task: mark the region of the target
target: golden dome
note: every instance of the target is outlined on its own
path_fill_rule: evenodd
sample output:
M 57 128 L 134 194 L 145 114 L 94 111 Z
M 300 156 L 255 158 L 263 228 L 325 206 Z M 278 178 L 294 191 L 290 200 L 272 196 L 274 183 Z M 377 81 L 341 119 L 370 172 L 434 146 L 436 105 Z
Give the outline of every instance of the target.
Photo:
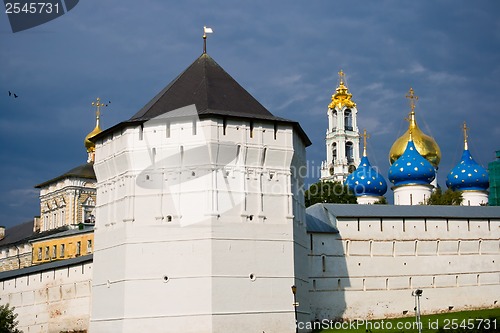
M 418 97 L 414 93 L 413 88 L 410 88 L 408 95 L 404 96 L 410 101 L 410 106 L 411 110 L 409 120 L 409 128 L 404 134 L 395 141 L 391 148 L 389 155 L 390 164 L 392 165 L 404 152 L 408 142 L 411 138 L 419 154 L 427 160 L 437 169 L 441 158 L 441 154 L 439 146 L 433 138 L 423 133 L 418 126 L 415 119 L 415 108 Z
M 336 93 L 332 97 L 332 102 L 327 106 L 331 109 L 335 109 L 335 107 L 341 110 L 344 106 L 354 108 L 352 107 L 356 107 L 356 103 L 352 101 L 352 94 L 348 90 L 344 82 L 344 78 L 345 74 L 342 70 L 338 73 L 339 75 L 339 85 L 336 89 Z
M 102 131 L 99 125 L 99 118 L 97 118 L 97 122 L 95 128 L 85 137 L 84 144 L 87 150 L 87 152 L 95 152 L 95 144 L 89 140 L 89 139 L 98 134 L 102 132 Z
M 415 119 L 415 112 L 412 110 L 409 121 L 410 122 L 408 130 L 400 137 L 395 141 L 390 150 L 389 158 L 391 165 L 403 154 L 410 138 L 410 131 L 415 146 L 420 155 L 424 157 L 427 160 L 436 168 L 438 167 L 441 157 L 441 152 L 439 146 L 433 138 L 423 133 L 418 126 Z
M 89 140 L 89 139 L 98 134 L 102 132 L 102 130 L 100 127 L 100 108 L 104 106 L 108 106 L 105 104 L 100 102 L 100 98 L 96 98 L 96 102 L 92 102 L 92 106 L 96 106 L 96 125 L 94 129 L 86 136 L 84 140 L 84 144 L 90 157 L 91 153 L 95 153 L 95 144 Z

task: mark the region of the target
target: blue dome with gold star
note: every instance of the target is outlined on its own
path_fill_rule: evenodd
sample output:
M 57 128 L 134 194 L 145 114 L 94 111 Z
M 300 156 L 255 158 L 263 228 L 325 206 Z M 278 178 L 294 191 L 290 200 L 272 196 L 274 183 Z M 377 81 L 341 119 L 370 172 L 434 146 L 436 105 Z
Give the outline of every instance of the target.
M 361 160 L 358 168 L 351 174 L 347 178 L 344 184 L 350 188 L 355 194 L 357 196 L 369 195 L 370 196 L 381 196 L 385 194 L 387 190 L 387 185 L 385 180 L 371 165 L 367 157 L 368 156 L 363 156 Z
M 453 190 L 480 190 L 485 191 L 489 186 L 488 174 L 485 168 L 478 164 L 471 155 L 468 149 L 464 149 L 463 153 L 460 161 L 447 176 L 446 185 Z
M 418 185 L 428 185 L 435 179 L 435 169 L 426 159 L 419 154 L 413 142 L 410 137 L 404 152 L 392 165 L 389 170 L 388 178 L 395 186 L 415 184 Z

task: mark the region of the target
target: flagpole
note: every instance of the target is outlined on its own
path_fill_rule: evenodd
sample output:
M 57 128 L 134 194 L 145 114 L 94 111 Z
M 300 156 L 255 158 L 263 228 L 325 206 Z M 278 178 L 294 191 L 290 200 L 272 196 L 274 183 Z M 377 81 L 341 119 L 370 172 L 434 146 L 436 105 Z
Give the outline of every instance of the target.
M 203 44 L 203 54 L 206 54 L 206 47 L 207 33 L 213 33 L 213 32 L 212 28 L 211 28 L 204 26 L 203 31 L 204 31 L 203 35 L 203 39 L 204 43 Z

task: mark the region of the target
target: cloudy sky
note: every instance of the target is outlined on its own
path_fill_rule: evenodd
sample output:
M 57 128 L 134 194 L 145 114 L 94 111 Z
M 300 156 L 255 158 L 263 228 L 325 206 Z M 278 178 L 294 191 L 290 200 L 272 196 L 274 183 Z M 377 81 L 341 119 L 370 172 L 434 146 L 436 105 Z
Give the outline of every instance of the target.
M 33 186 L 63 173 L 86 161 L 83 139 L 94 126 L 94 112 L 90 103 L 97 97 L 113 102 L 102 113 L 102 127 L 107 128 L 133 115 L 159 91 L 196 59 L 202 52 L 202 26 L 213 27 L 214 34 L 209 36 L 208 53 L 229 73 L 275 115 L 299 121 L 313 143 L 307 150 L 311 171 L 309 183 L 318 179 L 317 168 L 325 156 L 324 136 L 327 126 L 326 110 L 338 81 L 338 70 L 344 69 L 348 86 L 358 107 L 359 130 L 366 128 L 371 136 L 368 146 L 370 160 L 386 176 L 389 165 L 388 152 L 393 142 L 408 127 L 404 120 L 410 110 L 405 95 L 411 86 L 420 98 L 417 105 L 417 121 L 424 132 L 435 137 L 442 150 L 439 178 L 442 187 L 447 173 L 460 158 L 463 143 L 461 127 L 464 120 L 470 128 L 470 149 L 477 161 L 484 166 L 495 159 L 495 150 L 500 150 L 500 0 L 467 1 L 463 0 L 421 1 L 398 0 L 363 1 L 311 0 L 290 1 L 208 1 L 114 0 L 102 1 L 82 0 L 72 11 L 50 22 L 22 32 L 12 33 L 6 14 L 0 12 L 0 150 L 1 162 L 0 225 L 10 226 L 28 220 L 39 213 L 38 192 Z M 20 97 L 8 96 L 9 89 Z

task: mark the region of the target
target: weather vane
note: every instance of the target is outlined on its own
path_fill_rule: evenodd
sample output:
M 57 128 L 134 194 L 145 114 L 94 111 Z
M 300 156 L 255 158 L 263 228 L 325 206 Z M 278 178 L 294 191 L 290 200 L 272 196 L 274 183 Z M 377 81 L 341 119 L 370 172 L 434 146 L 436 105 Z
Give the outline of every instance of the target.
M 204 30 L 203 39 L 204 43 L 203 50 L 203 54 L 206 54 L 206 46 L 207 34 L 209 33 L 213 33 L 213 32 L 212 28 L 211 28 L 204 26 Z

